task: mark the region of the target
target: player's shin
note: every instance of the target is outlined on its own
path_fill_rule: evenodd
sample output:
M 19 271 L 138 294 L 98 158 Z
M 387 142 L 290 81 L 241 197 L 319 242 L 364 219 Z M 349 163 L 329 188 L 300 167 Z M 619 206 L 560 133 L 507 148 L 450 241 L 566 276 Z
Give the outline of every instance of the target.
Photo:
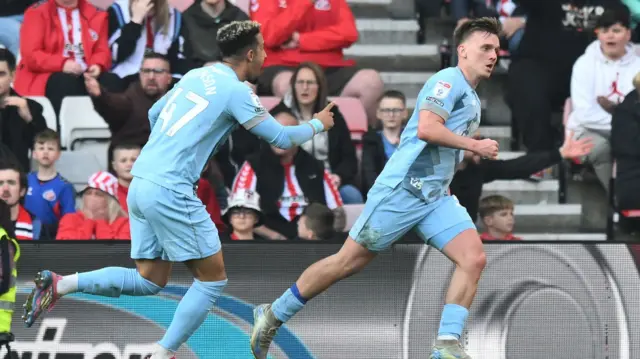
M 158 344 L 162 347 L 174 352 L 178 350 L 180 346 L 188 340 L 191 336 L 202 324 L 220 296 L 227 283 L 226 279 L 221 281 L 211 282 L 204 282 L 196 279 L 178 305 L 171 324 L 162 339 Z
M 477 268 L 477 270 L 472 266 L 463 267 L 456 266 L 446 297 L 446 303 L 443 310 L 438 335 L 438 340 L 458 340 L 461 336 L 463 330 L 469 313 L 468 309 L 471 305 L 476 293 L 479 279 L 482 268 Z
M 94 271 L 81 273 L 76 275 L 64 277 L 59 281 L 58 294 L 63 295 L 73 292 L 79 292 L 109 297 L 118 297 L 122 294 L 132 296 L 141 296 L 154 295 L 160 292 L 163 288 L 142 277 L 135 269 L 119 267 L 108 267 Z M 63 284 L 68 277 L 68 284 L 64 285 Z M 76 288 L 74 288 L 73 281 L 76 280 Z

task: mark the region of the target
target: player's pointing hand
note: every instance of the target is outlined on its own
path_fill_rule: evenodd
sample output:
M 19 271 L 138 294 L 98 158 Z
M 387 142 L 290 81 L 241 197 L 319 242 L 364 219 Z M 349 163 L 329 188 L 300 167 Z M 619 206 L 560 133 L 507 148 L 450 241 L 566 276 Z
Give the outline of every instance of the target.
M 312 117 L 321 121 L 324 126 L 324 130 L 327 131 L 334 126 L 334 118 L 333 120 L 334 115 L 332 111 L 331 111 L 335 104 L 334 102 L 330 102 L 323 110 L 318 113 L 317 113 Z
M 479 155 L 483 158 L 492 159 L 496 159 L 498 155 L 499 145 L 496 141 L 489 139 L 484 139 L 480 140 L 476 140 L 475 145 L 472 151 Z

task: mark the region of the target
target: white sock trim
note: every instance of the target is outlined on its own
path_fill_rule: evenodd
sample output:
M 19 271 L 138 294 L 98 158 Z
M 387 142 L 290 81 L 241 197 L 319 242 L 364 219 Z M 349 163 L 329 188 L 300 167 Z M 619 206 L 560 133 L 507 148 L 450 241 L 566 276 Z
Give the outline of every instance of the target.
M 59 296 L 68 295 L 66 294 L 74 293 L 78 291 L 78 275 L 76 272 L 75 274 L 64 276 L 58 281 L 56 289 Z

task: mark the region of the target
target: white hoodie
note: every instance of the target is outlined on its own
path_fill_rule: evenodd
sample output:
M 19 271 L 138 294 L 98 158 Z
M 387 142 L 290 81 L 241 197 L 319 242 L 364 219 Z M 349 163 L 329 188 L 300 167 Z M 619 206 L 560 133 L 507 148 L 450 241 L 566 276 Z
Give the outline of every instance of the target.
M 583 128 L 606 131 L 611 131 L 611 115 L 600 106 L 597 101 L 597 96 L 604 96 L 614 103 L 620 103 L 628 93 L 634 89 L 632 82 L 634 77 L 640 70 L 640 59 L 636 54 L 633 44 L 628 44 L 626 54 L 620 59 L 614 61 L 606 58 L 601 50 L 599 41 L 597 40 L 589 45 L 584 54 L 574 63 L 571 81 L 571 97 L 573 110 L 570 115 L 566 126 L 567 130 L 572 130 L 579 134 Z

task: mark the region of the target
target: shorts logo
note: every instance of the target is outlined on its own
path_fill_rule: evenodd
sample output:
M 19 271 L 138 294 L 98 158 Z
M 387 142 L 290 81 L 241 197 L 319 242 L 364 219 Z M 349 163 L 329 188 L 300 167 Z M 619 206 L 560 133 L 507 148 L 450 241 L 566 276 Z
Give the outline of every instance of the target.
M 435 104 L 441 107 L 444 107 L 444 103 L 441 101 L 433 97 L 427 97 L 426 100 Z
M 438 99 L 443 99 L 447 97 L 452 88 L 451 84 L 443 81 L 438 81 L 435 86 L 433 90 L 433 96 Z
M 55 201 L 56 199 L 56 195 L 54 191 L 52 190 L 48 190 L 44 192 L 43 195 L 42 195 L 45 200 L 50 201 Z

